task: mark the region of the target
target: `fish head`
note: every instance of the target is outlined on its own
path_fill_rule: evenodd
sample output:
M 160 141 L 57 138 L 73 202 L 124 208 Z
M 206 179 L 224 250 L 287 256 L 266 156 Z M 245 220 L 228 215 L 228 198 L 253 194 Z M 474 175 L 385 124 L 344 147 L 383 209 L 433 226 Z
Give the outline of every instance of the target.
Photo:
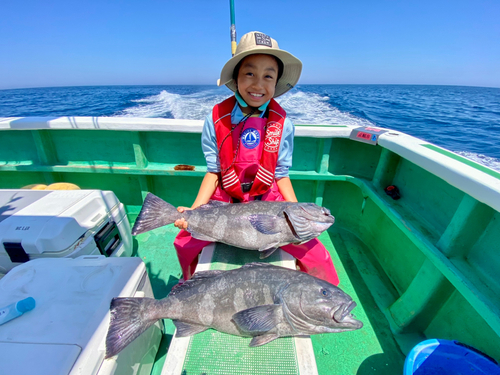
M 357 305 L 350 296 L 334 285 L 320 279 L 313 278 L 312 282 L 298 282 L 289 286 L 282 294 L 285 307 L 284 311 L 288 321 L 291 322 L 295 329 L 307 334 L 338 332 L 354 330 L 361 328 L 364 324 L 353 316 L 352 311 Z
M 284 212 L 288 220 L 289 225 L 291 226 L 296 237 L 302 241 L 307 241 L 320 235 L 324 231 L 328 229 L 335 221 L 335 218 L 331 214 L 330 210 L 324 207 L 319 206 L 313 203 L 298 203 L 287 207 Z

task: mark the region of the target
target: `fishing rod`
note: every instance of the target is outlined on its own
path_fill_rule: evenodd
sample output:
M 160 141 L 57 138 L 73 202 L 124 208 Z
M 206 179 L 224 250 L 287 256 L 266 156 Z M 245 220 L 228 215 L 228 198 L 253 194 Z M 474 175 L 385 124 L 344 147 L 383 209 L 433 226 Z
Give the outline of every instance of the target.
M 231 42 L 231 48 L 232 56 L 234 56 L 236 49 L 237 45 L 236 38 L 235 17 L 234 6 L 234 0 L 230 0 L 230 8 L 231 26 L 230 30 Z

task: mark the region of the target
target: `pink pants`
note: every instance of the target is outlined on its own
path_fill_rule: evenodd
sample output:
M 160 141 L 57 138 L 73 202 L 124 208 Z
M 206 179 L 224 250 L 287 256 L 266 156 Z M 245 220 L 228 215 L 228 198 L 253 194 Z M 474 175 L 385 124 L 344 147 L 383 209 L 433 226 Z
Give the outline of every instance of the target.
M 339 281 L 338 276 L 329 253 L 318 239 L 313 239 L 301 245 L 289 244 L 280 248 L 296 258 L 300 270 L 314 276 L 329 282 L 334 285 L 338 285 Z M 174 244 L 182 270 L 184 279 L 187 280 L 191 278 L 198 262 L 198 254 L 211 242 L 198 240 L 194 238 L 185 230 L 181 230 L 174 241 Z

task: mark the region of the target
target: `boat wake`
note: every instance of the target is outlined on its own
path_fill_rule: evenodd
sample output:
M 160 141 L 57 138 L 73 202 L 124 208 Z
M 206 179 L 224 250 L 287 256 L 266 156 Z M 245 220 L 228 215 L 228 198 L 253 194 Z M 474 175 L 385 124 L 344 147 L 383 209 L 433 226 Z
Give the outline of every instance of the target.
M 133 100 L 133 106 L 114 114 L 114 116 L 125 117 L 161 118 L 203 120 L 210 113 L 213 106 L 228 97 L 231 93 L 224 87 L 209 89 L 183 94 L 175 93 L 164 90 L 157 94 Z M 326 95 L 301 91 L 297 88 L 276 99 L 279 103 L 283 107 L 292 121 L 297 125 L 303 124 L 367 126 L 377 126 L 376 124 L 368 120 L 338 109 L 329 102 L 330 98 Z M 454 151 L 458 154 L 500 172 L 500 159 L 468 151 Z
M 210 112 L 214 105 L 228 97 L 229 93 L 224 87 L 187 94 L 181 94 L 173 93 L 163 90 L 158 94 L 131 101 L 136 104 L 115 114 L 115 116 L 125 117 L 167 118 L 182 119 L 203 120 Z M 278 98 L 278 102 L 285 110 L 292 121 L 296 124 L 348 125 L 361 126 L 374 126 L 373 122 L 339 110 L 328 103 L 328 97 L 294 90 Z
M 225 99 L 228 96 L 219 90 L 208 90 L 184 95 L 173 93 L 163 90 L 159 94 L 140 99 L 132 100 L 137 104 L 114 115 L 120 117 L 166 118 L 179 119 L 201 120 L 205 118 L 215 104 Z
M 369 121 L 346 112 L 341 111 L 333 106 L 328 102 L 330 97 L 317 94 L 298 91 L 291 91 L 276 99 L 284 109 L 295 124 L 311 124 L 334 125 L 372 126 L 376 125 Z
M 499 159 L 471 152 L 463 151 L 456 151 L 455 153 L 459 155 L 467 158 L 475 162 L 485 166 L 492 169 L 496 171 L 500 171 L 500 161 Z

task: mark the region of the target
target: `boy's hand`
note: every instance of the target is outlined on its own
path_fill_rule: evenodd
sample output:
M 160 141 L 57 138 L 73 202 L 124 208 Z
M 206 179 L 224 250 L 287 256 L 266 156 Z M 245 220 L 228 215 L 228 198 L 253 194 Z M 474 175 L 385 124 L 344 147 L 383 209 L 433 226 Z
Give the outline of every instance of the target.
M 182 219 L 179 219 L 174 222 L 174 226 L 180 229 L 187 229 L 188 225 L 188 223 L 184 218 L 180 218 Z M 178 212 L 182 212 L 181 213 L 187 210 L 191 210 L 191 208 L 181 206 L 177 208 Z

